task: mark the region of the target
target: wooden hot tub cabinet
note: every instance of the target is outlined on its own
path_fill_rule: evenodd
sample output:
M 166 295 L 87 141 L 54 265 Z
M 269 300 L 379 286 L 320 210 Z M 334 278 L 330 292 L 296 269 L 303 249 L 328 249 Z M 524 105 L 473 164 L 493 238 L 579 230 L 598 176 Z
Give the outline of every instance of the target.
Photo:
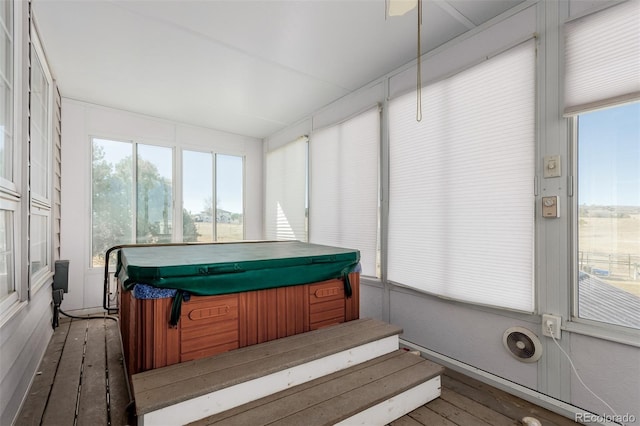
M 120 322 L 126 365 L 129 375 L 169 365 L 205 357 L 234 349 L 264 342 L 359 318 L 359 273 L 350 273 L 352 294 L 350 298 L 345 297 L 343 280 L 337 279 L 314 283 L 212 296 L 193 296 L 182 304 L 181 315 L 177 327 L 169 327 L 172 298 L 152 299 L 135 299 L 132 291 L 120 292 Z

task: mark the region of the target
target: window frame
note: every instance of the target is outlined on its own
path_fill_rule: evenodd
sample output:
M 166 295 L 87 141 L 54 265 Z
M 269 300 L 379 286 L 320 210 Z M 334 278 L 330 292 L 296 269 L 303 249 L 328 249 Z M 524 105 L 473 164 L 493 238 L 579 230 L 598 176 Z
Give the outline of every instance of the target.
M 178 206 L 181 205 L 181 198 L 179 204 L 177 196 L 177 185 L 182 185 L 182 178 L 179 183 L 176 178 L 179 172 L 176 168 L 178 161 L 176 153 L 176 147 L 171 145 L 159 143 L 152 141 L 121 137 L 116 137 L 93 134 L 89 134 L 89 143 L 90 147 L 89 152 L 89 183 L 89 198 L 91 217 L 89 223 L 88 259 L 87 261 L 89 270 L 96 270 L 103 269 L 104 265 L 93 265 L 93 259 L 94 255 L 93 250 L 94 235 L 93 230 L 94 223 L 93 216 L 93 189 L 94 169 L 93 164 L 94 140 L 100 140 L 121 143 L 130 144 L 131 152 L 131 204 L 132 214 L 130 218 L 131 232 L 129 241 L 121 244 L 136 244 L 137 238 L 138 217 L 137 213 L 138 209 L 138 187 L 137 183 L 138 169 L 138 145 L 143 145 L 153 147 L 171 149 L 172 161 L 171 159 L 172 175 L 172 189 L 171 193 L 172 199 L 172 221 L 182 220 L 182 214 Z M 172 226 L 171 241 L 174 242 L 177 234 L 175 226 Z
M 180 155 L 179 163 L 180 167 L 180 171 L 176 170 L 178 174 L 180 182 L 180 192 L 179 197 L 180 201 L 179 203 L 180 207 L 179 212 L 179 221 L 182 225 L 179 233 L 178 240 L 184 242 L 184 173 L 185 166 L 184 161 L 184 155 L 185 151 L 201 154 L 208 154 L 211 158 L 211 181 L 212 189 L 211 193 L 212 201 L 212 209 L 216 209 L 213 201 L 216 197 L 216 153 L 210 150 L 193 148 L 182 147 L 179 149 Z M 213 211 L 211 224 L 212 228 L 212 242 L 216 242 L 216 228 L 215 220 L 213 220 Z M 178 195 L 176 195 L 176 203 L 178 199 Z
M 23 256 L 21 240 L 22 232 L 23 203 L 21 197 L 22 169 L 21 161 L 24 145 L 20 143 L 22 133 L 22 129 L 19 111 L 21 111 L 21 99 L 23 91 L 22 72 L 22 10 L 20 4 L 12 0 L 8 0 L 11 7 L 7 20 L 11 20 L 11 30 L 9 35 L 11 42 L 11 63 L 8 67 L 11 75 L 7 82 L 11 87 L 11 100 L 7 100 L 7 105 L 10 109 L 8 122 L 12 125 L 10 154 L 11 180 L 0 176 L 0 209 L 12 212 L 12 247 L 13 255 L 10 262 L 13 269 L 12 283 L 9 284 L 12 289 L 3 300 L 0 300 L 0 320 L 11 311 L 11 307 L 26 299 L 28 289 L 21 279 L 21 265 L 23 261 Z M 7 30 L 10 30 L 4 26 L 1 31 Z
M 47 267 L 32 274 L 31 247 L 31 231 L 29 226 L 29 253 L 28 257 L 29 275 L 28 293 L 32 296 L 42 288 L 53 277 L 53 252 L 51 248 L 53 240 L 53 229 L 52 225 L 53 209 L 53 180 L 51 175 L 53 162 L 53 80 L 37 30 L 32 23 L 31 28 L 31 41 L 29 54 L 31 59 L 31 68 L 29 72 L 30 83 L 29 92 L 30 108 L 33 108 L 32 98 L 31 81 L 35 59 L 32 55 L 35 54 L 47 84 L 46 110 L 46 121 L 45 126 L 47 130 L 45 144 L 45 152 L 43 156 L 46 167 L 44 171 L 46 180 L 45 187 L 47 194 L 36 194 L 29 190 L 29 222 L 33 216 L 35 211 L 38 211 L 38 216 L 46 216 L 47 227 L 45 234 L 47 238 L 46 245 Z M 31 157 L 34 145 L 31 136 L 32 123 L 30 118 L 29 127 L 30 136 L 29 143 L 29 156 Z M 28 174 L 30 182 L 33 177 L 33 170 L 30 165 Z
M 111 142 L 125 143 L 130 145 L 132 162 L 131 170 L 132 178 L 135 174 L 135 155 L 134 142 L 131 140 L 126 140 L 123 138 L 98 136 L 94 135 L 89 135 L 89 165 L 89 181 L 91 182 L 89 190 L 90 217 L 89 244 L 89 269 L 102 269 L 104 266 L 93 266 L 93 242 L 94 238 L 93 227 L 94 226 L 93 213 L 94 206 L 93 199 L 93 189 L 94 169 L 93 164 L 94 142 L 96 140 L 103 140 Z M 130 237 L 130 241 L 135 241 L 135 229 L 136 221 L 135 216 L 132 216 L 130 225 L 132 230 Z M 134 209 L 136 196 L 135 189 L 135 185 L 132 185 L 131 203 L 132 209 Z
M 33 205 L 32 204 L 30 215 L 30 223 L 29 227 L 30 231 L 30 263 L 29 261 L 31 276 L 31 291 L 33 295 L 46 281 L 52 274 L 52 265 L 51 234 L 51 210 Z M 43 243 L 45 248 L 44 253 L 44 259 L 47 263 L 42 268 L 34 272 L 33 271 L 33 260 L 35 252 L 33 242 L 34 244 L 32 232 L 34 228 L 32 220 L 36 218 L 44 218 L 45 229 L 42 230 L 42 236 L 46 236 L 45 241 L 35 241 L 39 248 Z
M 93 218 L 93 148 L 94 140 L 103 140 L 131 144 L 132 167 L 131 171 L 132 175 L 132 208 L 131 227 L 132 231 L 130 244 L 134 244 L 137 239 L 137 186 L 138 145 L 172 149 L 172 211 L 171 242 L 182 242 L 184 238 L 183 221 L 183 214 L 184 156 L 183 151 L 210 154 L 212 161 L 212 178 L 213 189 L 212 198 L 216 198 L 216 161 L 217 155 L 223 155 L 241 158 L 242 162 L 243 216 L 242 239 L 246 239 L 246 223 L 244 219 L 246 204 L 245 200 L 246 192 L 246 153 L 229 153 L 225 151 L 218 151 L 176 143 L 172 144 L 164 144 L 157 141 L 143 140 L 139 138 L 114 137 L 95 134 L 90 134 L 89 139 L 90 148 L 89 153 L 89 178 L 91 183 L 89 191 L 90 209 L 91 213 L 88 250 L 88 269 L 93 270 L 104 269 L 103 265 L 93 265 L 93 244 L 94 238 L 93 227 L 94 223 Z M 217 242 L 216 227 L 216 221 L 212 221 L 214 241 Z
M 560 115 L 564 117 L 563 121 L 566 125 L 567 131 L 566 138 L 567 142 L 568 168 L 568 221 L 567 230 L 568 234 L 567 273 L 567 282 L 568 300 L 563 301 L 563 306 L 566 310 L 567 320 L 563 327 L 566 331 L 640 348 L 640 330 L 614 324 L 581 318 L 576 315 L 578 311 L 578 281 L 579 277 L 578 264 L 578 230 L 579 224 L 577 188 L 578 184 L 578 154 L 577 150 L 578 124 L 577 115 L 605 107 L 614 106 L 631 101 L 635 101 L 639 99 L 630 99 L 624 95 L 615 99 L 610 97 L 605 100 L 593 100 L 586 104 L 575 105 L 568 109 L 566 97 L 568 72 L 567 67 L 567 42 L 565 37 L 561 45 L 559 53 L 563 60 L 559 76 L 564 94 L 560 98 L 564 105 L 560 105 Z M 566 38 L 567 26 L 584 19 L 589 19 L 609 10 L 619 6 L 623 7 L 624 2 L 612 4 L 606 4 L 586 9 L 581 13 L 574 16 L 567 16 L 561 28 Z
M 9 121 L 12 125 L 12 129 L 11 134 L 12 138 L 11 143 L 11 180 L 0 175 L 0 192 L 12 195 L 13 197 L 19 196 L 19 187 L 16 182 L 16 177 L 20 176 L 20 170 L 17 158 L 19 153 L 18 144 L 16 144 L 16 137 L 19 129 L 18 125 L 19 123 L 16 112 L 19 108 L 18 102 L 18 98 L 16 89 L 22 89 L 15 83 L 19 83 L 18 73 L 19 69 L 17 64 L 20 57 L 18 53 L 20 45 L 16 42 L 19 34 L 17 30 L 19 21 L 15 3 L 11 0 L 9 0 L 11 5 L 11 14 L 12 24 L 11 33 L 7 35 L 11 38 L 11 63 L 9 67 L 11 71 L 11 77 L 10 79 L 5 76 L 7 82 L 11 87 L 11 101 L 7 103 L 11 108 Z M 10 32 L 4 27 L 0 30 Z
M 578 146 L 579 140 L 578 123 L 580 113 L 567 117 L 569 124 L 569 138 L 570 182 L 569 186 L 571 203 L 569 207 L 570 221 L 569 230 L 571 242 L 569 258 L 570 274 L 570 315 L 566 325 L 566 330 L 632 346 L 640 347 L 640 329 L 592 319 L 579 317 L 579 204 L 578 191 L 579 185 L 578 176 Z M 613 107 L 625 105 L 621 103 Z M 592 111 L 584 111 L 587 113 Z
M 246 194 L 246 155 L 241 155 L 231 154 L 220 152 L 212 152 L 213 156 L 213 194 L 215 201 L 215 214 L 216 218 L 213 222 L 214 226 L 214 242 L 218 242 L 218 223 L 217 218 L 218 200 L 218 180 L 217 176 L 218 168 L 218 157 L 220 156 L 235 157 L 241 159 L 242 171 L 242 240 L 246 240 L 246 223 L 245 216 L 246 202 L 245 198 Z
M 12 261 L 10 266 L 13 270 L 12 278 L 13 282 L 13 289 L 3 300 L 0 294 L 0 318 L 11 306 L 20 301 L 20 289 L 18 284 L 17 276 L 19 272 L 17 267 L 19 256 L 16 255 L 19 253 L 19 239 L 15 237 L 17 233 L 19 238 L 20 226 L 17 226 L 20 221 L 19 213 L 20 209 L 20 204 L 19 200 L 11 200 L 0 196 L 0 211 L 10 211 L 13 215 L 12 226 L 13 224 L 11 240 L 13 255 Z
M 175 146 L 156 143 L 150 141 L 136 140 L 132 140 L 133 148 L 132 166 L 133 164 L 132 177 L 133 189 L 132 187 L 134 216 L 133 219 L 133 243 L 138 244 L 138 194 L 138 175 L 139 153 L 139 146 L 141 145 L 153 148 L 167 149 L 171 151 L 171 215 L 172 221 L 170 242 L 176 242 L 176 229 L 174 223 L 178 217 L 176 212 L 178 204 L 176 200 L 177 185 L 182 183 L 176 180 L 177 172 L 176 166 L 177 164 L 177 150 Z M 180 214 L 179 219 L 183 218 Z

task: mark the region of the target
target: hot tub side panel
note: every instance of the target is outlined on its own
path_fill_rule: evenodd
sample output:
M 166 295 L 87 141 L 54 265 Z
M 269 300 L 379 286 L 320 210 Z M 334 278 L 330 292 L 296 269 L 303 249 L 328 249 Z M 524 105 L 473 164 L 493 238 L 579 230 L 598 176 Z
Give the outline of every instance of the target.
M 345 297 L 343 280 L 337 279 L 317 283 L 258 290 L 224 295 L 206 296 L 193 296 L 182 304 L 180 320 L 177 327 L 170 327 L 169 322 L 172 299 L 135 299 L 132 292 L 122 292 L 120 301 L 121 331 L 128 375 L 177 363 L 205 357 L 238 348 L 272 340 L 359 318 L 359 273 L 351 273 L 352 298 Z

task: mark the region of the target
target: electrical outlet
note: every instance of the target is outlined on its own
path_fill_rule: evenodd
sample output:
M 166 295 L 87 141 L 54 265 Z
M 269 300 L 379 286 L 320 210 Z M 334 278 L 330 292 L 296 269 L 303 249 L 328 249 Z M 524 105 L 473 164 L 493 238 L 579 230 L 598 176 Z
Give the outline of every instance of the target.
M 561 317 L 556 315 L 548 314 L 542 314 L 542 332 L 544 336 L 551 337 L 551 333 L 553 333 L 553 337 L 558 341 L 561 337 Z

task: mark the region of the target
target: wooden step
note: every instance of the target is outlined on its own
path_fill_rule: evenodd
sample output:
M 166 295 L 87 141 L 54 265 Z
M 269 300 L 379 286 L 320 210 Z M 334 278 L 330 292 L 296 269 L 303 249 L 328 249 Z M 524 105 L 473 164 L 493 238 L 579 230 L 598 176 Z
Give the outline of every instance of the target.
M 190 424 L 194 426 L 214 425 L 219 426 L 302 425 L 308 426 L 341 424 L 348 425 L 385 425 L 440 396 L 440 375 L 445 368 L 403 350 L 399 350 L 361 364 L 280 392 Z
M 360 319 L 317 330 L 231 351 L 210 357 L 143 372 L 132 376 L 132 385 L 139 425 L 180 425 L 206 417 L 315 379 L 392 352 L 398 349 L 398 335 L 403 331 L 399 328 L 373 319 Z

